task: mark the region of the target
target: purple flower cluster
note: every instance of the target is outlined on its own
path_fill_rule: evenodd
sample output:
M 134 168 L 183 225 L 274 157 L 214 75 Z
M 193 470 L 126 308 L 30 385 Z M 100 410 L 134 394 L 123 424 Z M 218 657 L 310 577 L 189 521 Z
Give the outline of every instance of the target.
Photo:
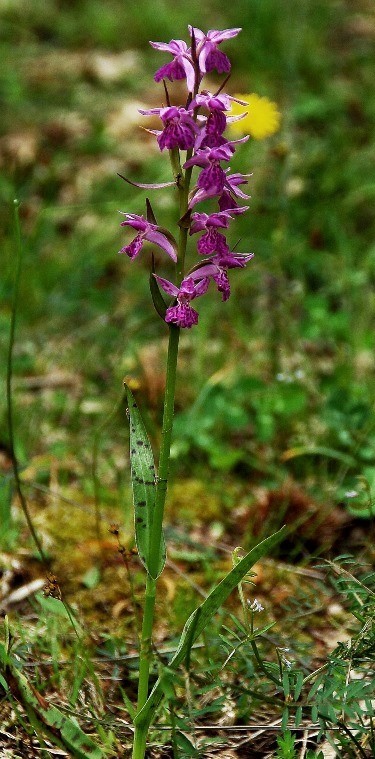
M 224 135 L 228 123 L 242 117 L 225 115 L 230 112 L 232 97 L 219 91 L 215 95 L 200 87 L 205 74 L 215 70 L 220 74 L 228 74 L 231 68 L 229 58 L 218 48 L 221 43 L 236 36 L 241 30 L 237 28 L 222 31 L 210 30 L 205 34 L 199 29 L 189 26 L 191 42 L 190 47 L 183 40 L 173 40 L 169 43 L 151 42 L 153 48 L 171 54 L 172 60 L 159 68 L 154 77 L 156 82 L 163 80 L 186 80 L 188 96 L 185 106 L 171 106 L 167 92 L 167 106 L 139 111 L 145 116 L 158 116 L 162 123 L 162 130 L 148 130 L 156 136 L 160 150 L 187 151 L 182 181 L 186 181 L 195 166 L 200 169 L 196 182 L 189 196 L 188 211 L 184 217 L 184 223 L 189 225 L 189 235 L 202 233 L 197 242 L 197 253 L 203 257 L 190 271 L 178 286 L 154 274 L 159 286 L 174 299 L 165 314 L 165 322 L 188 328 L 198 323 L 198 314 L 190 305 L 192 300 L 206 293 L 210 283 L 214 282 L 224 301 L 230 297 L 228 271 L 233 268 L 243 268 L 253 255 L 232 253 L 224 233 L 235 215 L 243 214 L 249 207 L 239 203 L 249 197 L 241 188 L 248 180 L 249 174 L 231 173 L 229 164 L 238 143 L 246 141 L 248 137 L 232 141 L 226 139 Z M 133 228 L 137 233 L 132 242 L 120 250 L 133 259 L 138 255 L 145 240 L 157 245 L 176 262 L 177 256 L 173 237 L 154 223 L 139 215 L 125 214 L 126 219 L 121 225 Z M 198 203 L 209 199 L 217 199 L 217 210 L 211 213 L 193 212 Z

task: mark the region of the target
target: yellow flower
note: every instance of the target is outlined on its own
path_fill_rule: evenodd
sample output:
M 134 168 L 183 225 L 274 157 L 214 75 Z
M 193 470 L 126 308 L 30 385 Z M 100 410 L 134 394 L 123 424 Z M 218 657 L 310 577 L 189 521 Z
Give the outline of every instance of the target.
M 281 116 L 276 104 L 265 97 L 261 97 L 254 93 L 250 94 L 235 94 L 234 97 L 247 102 L 248 106 L 244 106 L 232 101 L 232 106 L 229 116 L 238 115 L 247 111 L 247 115 L 243 119 L 230 124 L 231 131 L 237 135 L 249 134 L 254 138 L 260 140 L 275 134 L 279 130 Z

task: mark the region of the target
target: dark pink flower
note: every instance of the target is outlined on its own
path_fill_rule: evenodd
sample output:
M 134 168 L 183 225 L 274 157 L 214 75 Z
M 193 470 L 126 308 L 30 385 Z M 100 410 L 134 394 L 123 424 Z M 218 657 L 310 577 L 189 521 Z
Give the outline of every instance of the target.
M 222 300 L 225 301 L 230 297 L 230 285 L 226 269 L 214 263 L 214 259 L 211 259 L 210 263 L 206 264 L 192 272 L 190 276 L 193 278 L 203 277 L 208 280 L 212 279 L 217 286 L 218 291 L 222 293 Z
M 165 125 L 163 131 L 159 132 L 152 130 L 157 136 L 158 143 L 161 150 L 165 148 L 170 149 L 177 147 L 183 150 L 193 149 L 199 129 L 190 112 L 182 107 L 169 106 L 164 108 L 157 108 L 145 110 L 140 109 L 140 113 L 144 115 L 159 115 Z
M 217 195 L 222 195 L 226 186 L 230 190 L 232 189 L 227 182 L 227 173 L 230 169 L 224 170 L 220 165 L 220 161 L 229 161 L 235 150 L 235 144 L 245 140 L 237 140 L 235 141 L 225 141 L 225 144 L 212 148 L 207 147 L 196 150 L 195 155 L 184 164 L 184 168 L 197 165 L 203 168 L 203 171 L 199 174 L 197 182 L 197 190 L 193 195 L 189 203 L 189 208 L 191 208 L 199 202 Z M 234 194 L 242 195 L 236 188 L 236 193 L 233 189 Z M 245 175 L 231 175 L 231 177 L 243 176 Z M 232 208 L 238 204 L 232 202 Z M 226 210 L 224 207 L 219 210 Z M 248 197 L 243 194 L 242 197 Z
M 197 246 L 198 252 L 202 255 L 209 255 L 215 252 L 223 255 L 230 251 L 225 237 L 218 230 L 218 228 L 228 228 L 230 220 L 233 218 L 229 212 L 224 211 L 209 215 L 205 213 L 197 213 L 193 214 L 190 229 L 190 235 L 201 231 L 205 231 L 205 233 L 198 242 Z M 244 213 L 249 208 L 246 207 L 232 209 L 234 214 Z
M 208 115 L 204 122 L 199 136 L 195 145 L 196 149 L 206 147 L 217 147 L 227 142 L 222 136 L 226 128 L 228 122 L 241 119 L 243 115 L 228 117 L 224 113 L 231 109 L 231 101 L 235 101 L 243 105 L 247 104 L 224 93 L 213 95 L 207 91 L 201 91 L 193 100 L 190 107 L 193 109 L 203 107 L 208 110 Z M 204 116 L 199 118 L 204 120 Z
M 197 54 L 200 72 L 204 74 L 215 69 L 220 73 L 228 73 L 231 68 L 230 62 L 227 56 L 218 49 L 218 45 L 225 40 L 235 37 L 241 30 L 241 28 L 234 28 L 221 31 L 215 30 L 209 30 L 206 35 L 199 29 L 189 26 L 190 35 L 195 37 Z
M 191 108 L 196 108 L 203 107 L 207 109 L 209 113 L 205 119 L 199 136 L 195 145 L 196 149 L 207 147 L 217 147 L 225 143 L 225 139 L 222 137 L 227 125 L 227 120 L 224 111 L 228 109 L 229 105 L 229 97 L 225 95 L 214 96 L 207 92 L 196 95 L 191 104 Z
M 191 104 L 191 108 L 204 107 L 209 111 L 217 110 L 222 111 L 228 111 L 230 108 L 230 102 L 233 98 L 228 95 L 224 93 L 219 93 L 218 95 L 214 95 L 206 90 L 197 94 L 193 100 Z
M 156 275 L 154 275 L 159 284 L 168 294 L 177 299 L 177 304 L 169 307 L 166 312 L 165 321 L 168 323 L 173 323 L 183 328 L 189 328 L 198 323 L 198 314 L 190 305 L 191 300 L 206 292 L 209 284 L 209 278 L 188 276 L 182 281 L 179 288 L 175 285 L 167 280 Z
M 244 268 L 247 262 L 253 258 L 254 254 L 237 254 L 232 252 L 228 249 L 222 252 L 220 251 L 211 259 L 213 263 L 215 263 L 220 267 L 227 269 L 238 268 Z
M 224 212 L 220 212 L 209 215 L 205 213 L 195 213 L 192 217 L 192 223 L 190 227 L 190 235 L 200 231 L 206 231 L 199 240 L 197 244 L 198 252 L 202 255 L 209 255 L 215 252 L 226 251 L 228 247 L 225 236 L 218 232 L 218 228 L 227 228 L 229 225 L 230 215 Z
M 169 52 L 173 55 L 173 60 L 160 68 L 155 74 L 154 78 L 157 83 L 167 77 L 170 81 L 179 80 L 186 78 L 188 91 L 193 93 L 195 84 L 195 71 L 190 54 L 190 50 L 183 40 L 172 40 L 168 43 L 150 42 L 151 46 L 157 50 Z
M 225 181 L 225 173 L 219 162 L 223 160 L 228 161 L 232 157 L 234 150 L 229 142 L 227 142 L 219 147 L 198 149 L 193 157 L 184 164 L 184 168 L 188 168 L 195 165 L 199 166 L 203 169 L 198 176 L 197 185 L 199 189 L 205 192 L 206 197 L 212 197 L 223 192 Z
M 240 189 L 239 185 L 249 183 L 247 178 L 252 176 L 252 174 L 239 174 L 241 173 L 231 174 L 226 173 L 224 188 L 222 193 L 218 200 L 219 207 L 221 211 L 229 211 L 233 212 L 233 208 L 238 208 L 238 204 L 235 198 L 249 199 L 250 195 L 246 194 Z
M 137 231 L 137 235 L 129 245 L 123 247 L 119 253 L 126 253 L 132 261 L 138 255 L 142 248 L 144 241 L 148 241 L 157 245 L 167 253 L 173 261 L 177 262 L 177 257 L 175 249 L 172 243 L 156 224 L 151 224 L 142 216 L 134 214 L 129 214 L 125 213 L 126 220 L 121 222 L 121 226 L 129 226 Z

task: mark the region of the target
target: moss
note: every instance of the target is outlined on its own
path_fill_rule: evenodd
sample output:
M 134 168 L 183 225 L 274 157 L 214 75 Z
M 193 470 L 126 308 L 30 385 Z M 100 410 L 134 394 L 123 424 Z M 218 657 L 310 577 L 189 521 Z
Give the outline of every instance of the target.
M 209 523 L 215 520 L 223 520 L 223 504 L 222 500 L 218 494 L 207 488 L 207 483 L 196 479 L 189 479 L 182 482 L 175 483 L 172 487 L 169 493 L 168 504 L 168 519 L 173 522 L 182 522 L 186 525 L 190 525 L 198 522 Z

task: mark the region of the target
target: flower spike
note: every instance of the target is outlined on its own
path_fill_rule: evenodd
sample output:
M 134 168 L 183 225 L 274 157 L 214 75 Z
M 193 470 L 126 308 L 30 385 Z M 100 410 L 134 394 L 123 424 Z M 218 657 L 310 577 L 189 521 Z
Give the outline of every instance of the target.
M 147 190 L 175 186 L 179 192 L 184 191 L 178 225 L 184 232 L 180 249 L 171 233 L 158 225 L 149 200 L 146 201 L 146 216 L 126 213 L 122 226 L 130 226 L 136 233 L 132 241 L 120 250 L 132 259 L 138 256 L 146 241 L 156 245 L 168 255 L 182 274 L 176 284 L 156 274 L 153 263 L 150 278 L 151 294 L 156 310 L 167 323 L 188 329 L 198 323 L 198 314 L 190 303 L 195 299 L 205 294 L 213 281 L 225 302 L 230 296 L 229 270 L 242 269 L 253 255 L 236 253 L 228 244 L 226 232 L 235 216 L 247 212 L 248 206 L 240 203 L 250 197 L 242 189 L 251 174 L 232 173 L 228 164 L 240 144 L 247 141 L 248 136 L 230 139 L 225 135 L 227 127 L 247 117 L 247 113 L 237 113 L 237 106 L 247 106 L 247 101 L 240 96 L 233 97 L 223 91 L 230 75 L 230 61 L 219 48 L 222 43 L 237 36 L 241 28 L 204 31 L 189 25 L 190 45 L 182 40 L 174 39 L 169 42 L 149 42 L 154 49 L 171 55 L 172 59 L 156 71 L 154 78 L 157 82 L 163 81 L 166 105 L 140 110 L 143 116 L 158 116 L 162 123 L 162 129 L 145 129 L 157 139 L 160 151 L 169 150 L 174 181 L 151 184 L 137 183 L 122 177 L 129 184 Z M 184 105 L 174 105 L 171 101 L 166 83 L 167 79 L 171 81 L 186 80 L 187 98 Z M 201 260 L 184 275 L 183 271 L 186 249 L 186 232 L 190 237 L 199 233 L 195 249 Z M 213 93 L 200 86 L 205 74 L 214 70 L 226 74 L 223 84 Z M 209 212 L 196 212 L 196 205 L 207 200 L 215 201 L 215 207 Z M 190 191 L 191 169 L 198 168 L 195 188 Z M 168 307 L 161 293 L 162 289 L 173 298 L 172 302 Z M 186 157 L 180 156 L 180 151 L 186 151 Z

